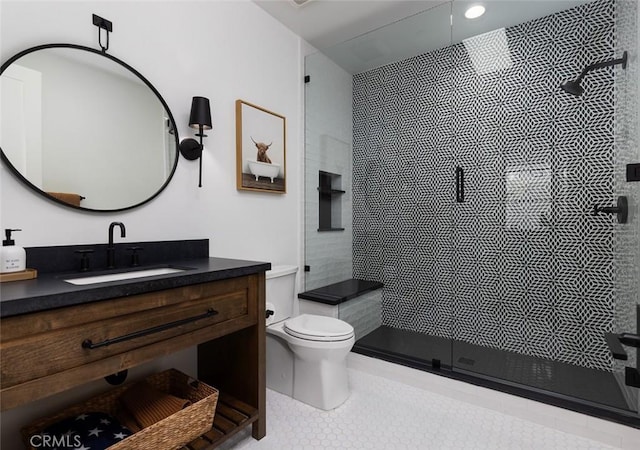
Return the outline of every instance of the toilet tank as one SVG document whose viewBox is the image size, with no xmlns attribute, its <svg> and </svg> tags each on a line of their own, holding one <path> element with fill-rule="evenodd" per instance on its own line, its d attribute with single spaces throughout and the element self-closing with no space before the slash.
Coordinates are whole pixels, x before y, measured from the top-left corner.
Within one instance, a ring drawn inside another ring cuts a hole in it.
<svg viewBox="0 0 640 450">
<path fill-rule="evenodd" d="M 295 296 L 295 280 L 298 267 L 291 265 L 284 265 L 280 266 L 272 266 L 271 270 L 266 271 L 266 290 L 265 297 L 267 304 L 267 309 L 271 309 L 269 304 L 273 305 L 275 313 L 269 322 L 277 322 L 287 319 L 293 315 Z"/>
</svg>

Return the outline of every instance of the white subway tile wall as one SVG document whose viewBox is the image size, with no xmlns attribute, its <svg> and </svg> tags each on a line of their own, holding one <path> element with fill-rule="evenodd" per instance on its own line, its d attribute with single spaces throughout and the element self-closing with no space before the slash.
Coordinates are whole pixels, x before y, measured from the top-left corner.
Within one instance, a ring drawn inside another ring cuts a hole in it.
<svg viewBox="0 0 640 450">
<path fill-rule="evenodd" d="M 351 76 L 322 54 L 318 53 L 305 58 L 305 74 L 310 76 L 310 81 L 305 86 L 305 107 L 306 111 L 305 136 L 305 263 L 312 269 L 304 274 L 304 290 L 310 290 L 352 278 L 352 133 Z M 344 231 L 319 232 L 319 170 L 339 175 L 341 188 L 345 193 L 337 197 L 336 201 L 340 202 L 340 221 Z"/>
<path fill-rule="evenodd" d="M 348 323 L 354 327 L 355 335 L 356 340 L 366 335 L 380 326 L 382 322 L 381 317 L 381 298 L 382 292 L 380 288 L 376 290 L 366 293 L 342 303 L 338 305 L 330 305 L 303 299 L 300 299 L 300 313 L 314 314 L 338 318 Z"/>
</svg>

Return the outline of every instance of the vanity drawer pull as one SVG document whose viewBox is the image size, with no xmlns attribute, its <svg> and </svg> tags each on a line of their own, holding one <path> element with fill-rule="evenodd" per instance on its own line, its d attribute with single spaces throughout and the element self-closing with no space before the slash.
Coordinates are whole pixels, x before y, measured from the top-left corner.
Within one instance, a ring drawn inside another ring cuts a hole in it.
<svg viewBox="0 0 640 450">
<path fill-rule="evenodd" d="M 82 342 L 82 347 L 86 349 L 94 349 L 122 342 L 136 338 L 167 330 L 182 325 L 212 316 L 218 314 L 218 311 L 210 308 L 206 313 L 196 316 L 179 320 L 154 327 L 138 331 L 125 335 L 111 339 L 108 339 L 94 344 L 91 339 L 87 339 Z"/>
</svg>

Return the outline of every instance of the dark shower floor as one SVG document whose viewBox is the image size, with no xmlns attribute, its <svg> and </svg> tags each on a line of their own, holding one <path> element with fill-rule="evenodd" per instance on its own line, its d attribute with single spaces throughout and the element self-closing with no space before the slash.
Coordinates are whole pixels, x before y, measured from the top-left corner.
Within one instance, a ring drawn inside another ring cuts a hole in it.
<svg viewBox="0 0 640 450">
<path fill-rule="evenodd" d="M 560 394 L 562 398 L 578 399 L 623 410 L 630 410 L 612 373 L 582 367 L 569 364 L 466 343 L 462 342 L 389 327 L 382 326 L 355 342 L 353 351 L 362 354 L 424 370 L 437 371 L 439 363 L 443 372 L 458 373 L 478 376 L 521 386 L 526 389 L 532 387 L 546 393 Z M 452 352 L 455 358 L 452 371 Z"/>
</svg>

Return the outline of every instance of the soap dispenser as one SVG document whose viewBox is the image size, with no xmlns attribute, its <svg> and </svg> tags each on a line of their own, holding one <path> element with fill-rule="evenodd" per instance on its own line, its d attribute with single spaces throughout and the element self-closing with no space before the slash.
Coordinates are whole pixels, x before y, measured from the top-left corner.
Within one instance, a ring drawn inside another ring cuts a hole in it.
<svg viewBox="0 0 640 450">
<path fill-rule="evenodd" d="M 0 252 L 0 273 L 6 273 L 24 271 L 26 267 L 26 253 L 23 247 L 15 246 L 15 241 L 11 237 L 11 233 L 14 231 L 22 231 L 19 229 L 5 229 L 6 238 L 2 243 L 2 248 Z"/>
</svg>

